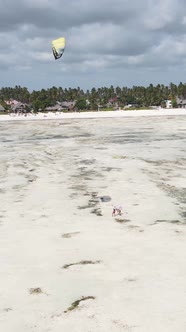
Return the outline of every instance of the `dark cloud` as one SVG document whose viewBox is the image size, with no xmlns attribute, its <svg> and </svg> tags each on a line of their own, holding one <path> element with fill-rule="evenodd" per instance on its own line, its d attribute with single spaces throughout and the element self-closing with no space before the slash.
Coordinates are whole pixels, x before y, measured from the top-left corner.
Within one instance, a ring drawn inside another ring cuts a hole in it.
<svg viewBox="0 0 186 332">
<path fill-rule="evenodd" d="M 42 83 L 60 85 L 60 75 L 73 84 L 75 76 L 78 85 L 84 84 L 84 77 L 89 75 L 89 82 L 98 86 L 102 76 L 109 78 L 108 84 L 112 84 L 113 73 L 117 75 L 119 85 L 126 73 L 139 72 L 143 69 L 143 84 L 149 76 L 149 72 L 154 73 L 156 69 L 161 82 L 164 78 L 163 74 L 172 69 L 174 75 L 172 79 L 183 76 L 185 72 L 186 45 L 186 2 L 182 0 L 111 0 L 102 0 L 98 1 L 86 0 L 5 0 L 0 0 L 0 69 L 1 85 L 10 80 L 10 86 L 17 77 L 19 82 L 27 80 L 28 84 L 33 88 L 40 87 Z M 51 49 L 51 40 L 60 36 L 66 36 L 67 46 L 63 58 L 58 61 L 54 61 Z M 52 83 L 51 72 L 56 76 L 56 84 Z M 38 69 L 41 74 L 38 76 Z M 177 67 L 177 76 L 175 74 Z"/>
</svg>

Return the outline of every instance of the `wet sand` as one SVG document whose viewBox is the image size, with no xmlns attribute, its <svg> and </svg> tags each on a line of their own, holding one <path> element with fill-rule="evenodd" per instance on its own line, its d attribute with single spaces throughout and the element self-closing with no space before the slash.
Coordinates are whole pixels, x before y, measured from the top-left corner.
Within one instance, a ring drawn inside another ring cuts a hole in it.
<svg viewBox="0 0 186 332">
<path fill-rule="evenodd" d="M 1 268 L 0 279 L 0 325 L 2 331 L 11 332 L 62 332 L 95 332 L 121 331 L 158 332 L 186 331 L 186 175 L 186 116 L 179 116 L 90 119 L 66 119 L 54 121 L 42 121 L 0 122 L 1 157 L 0 170 L 0 264 Z M 123 211 L 122 216 L 112 217 L 113 205 L 122 205 Z M 111 199 L 105 202 L 102 199 L 105 195 Z"/>
</svg>

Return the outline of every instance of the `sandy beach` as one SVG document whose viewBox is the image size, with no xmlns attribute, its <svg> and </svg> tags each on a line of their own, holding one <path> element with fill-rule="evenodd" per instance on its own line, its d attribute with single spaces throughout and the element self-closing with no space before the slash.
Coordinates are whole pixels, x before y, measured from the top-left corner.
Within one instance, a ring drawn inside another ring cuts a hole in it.
<svg viewBox="0 0 186 332">
<path fill-rule="evenodd" d="M 39 120 L 49 120 L 72 119 L 85 119 L 90 118 L 88 119 L 97 118 L 115 118 L 130 117 L 157 116 L 173 116 L 186 115 L 186 109 L 183 108 L 179 109 L 169 109 L 157 108 L 159 109 L 145 110 L 123 110 L 109 111 L 87 112 L 58 112 L 54 113 L 50 112 L 46 113 L 38 112 L 37 114 L 19 115 L 14 114 L 8 115 L 0 115 L 0 122 L 3 121 L 23 121 L 28 120 L 32 121 Z"/>
<path fill-rule="evenodd" d="M 0 323 L 1 331 L 8 332 L 118 332 L 122 331 L 139 332 L 186 332 L 186 122 L 186 110 L 181 110 L 126 111 L 66 114 L 56 115 L 18 116 L 0 115 L 0 152 L 1 156 L 0 171 L 0 195 L 1 199 L 0 216 L 0 296 Z M 114 205 L 122 206 L 122 215 L 111 216 Z"/>
</svg>

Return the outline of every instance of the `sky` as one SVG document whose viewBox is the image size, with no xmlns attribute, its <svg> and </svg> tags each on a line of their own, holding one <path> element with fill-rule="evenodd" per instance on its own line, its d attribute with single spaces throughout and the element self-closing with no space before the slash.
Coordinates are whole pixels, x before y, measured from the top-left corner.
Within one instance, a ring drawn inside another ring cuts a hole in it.
<svg viewBox="0 0 186 332">
<path fill-rule="evenodd" d="M 186 0 L 180 0 L 5 0 L 0 0 L 0 87 L 13 87 L 17 85 L 27 87 L 30 91 L 44 89 L 52 87 L 73 88 L 79 87 L 85 90 L 95 87 L 124 86 L 147 86 L 152 83 L 153 85 L 186 82 Z M 58 60 L 54 59 L 51 46 L 51 41 L 59 37 L 66 37 L 66 48 L 62 58 Z"/>
</svg>

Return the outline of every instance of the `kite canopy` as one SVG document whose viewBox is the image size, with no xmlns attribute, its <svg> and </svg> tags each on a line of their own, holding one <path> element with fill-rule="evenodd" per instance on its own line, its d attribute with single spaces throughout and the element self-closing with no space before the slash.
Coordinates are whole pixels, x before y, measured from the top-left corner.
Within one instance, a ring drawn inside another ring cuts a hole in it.
<svg viewBox="0 0 186 332">
<path fill-rule="evenodd" d="M 52 48 L 53 54 L 55 59 L 57 59 L 61 58 L 64 52 L 65 48 L 65 44 L 66 42 L 64 37 L 62 37 L 57 39 L 56 39 L 52 41 Z"/>
</svg>

